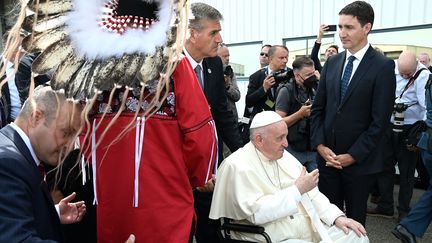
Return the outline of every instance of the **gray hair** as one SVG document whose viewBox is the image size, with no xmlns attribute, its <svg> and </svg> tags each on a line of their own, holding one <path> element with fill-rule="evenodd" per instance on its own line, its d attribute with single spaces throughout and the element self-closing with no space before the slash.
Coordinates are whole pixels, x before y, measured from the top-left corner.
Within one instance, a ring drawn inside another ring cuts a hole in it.
<svg viewBox="0 0 432 243">
<path fill-rule="evenodd" d="M 51 87 L 47 86 L 40 86 L 35 89 L 33 94 L 23 103 L 22 109 L 18 117 L 24 118 L 28 118 L 33 110 L 39 109 L 43 111 L 46 123 L 48 125 L 57 117 L 60 110 L 66 100 L 65 95 L 63 91 L 54 91 Z"/>
<path fill-rule="evenodd" d="M 254 140 L 257 135 L 261 135 L 262 137 L 266 137 L 270 127 L 275 124 L 270 124 L 265 126 L 254 128 L 250 128 L 250 137 L 249 137 L 251 141 L 255 141 Z"/>
<path fill-rule="evenodd" d="M 274 45 L 270 47 L 268 51 L 268 56 L 269 58 L 274 56 L 278 48 L 281 48 L 285 50 L 289 53 L 289 51 L 287 47 L 283 45 Z"/>
<path fill-rule="evenodd" d="M 194 29 L 199 31 L 203 29 L 204 28 L 203 24 L 203 20 L 218 21 L 224 20 L 222 15 L 218 10 L 211 6 L 207 4 L 199 2 L 196 3 L 192 3 L 191 6 L 191 10 L 194 17 L 189 20 L 189 28 Z"/>
</svg>

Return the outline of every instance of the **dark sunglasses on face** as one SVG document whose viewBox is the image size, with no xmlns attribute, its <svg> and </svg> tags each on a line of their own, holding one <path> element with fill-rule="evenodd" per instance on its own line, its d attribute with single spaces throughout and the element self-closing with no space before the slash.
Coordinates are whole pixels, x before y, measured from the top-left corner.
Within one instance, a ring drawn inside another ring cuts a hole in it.
<svg viewBox="0 0 432 243">
<path fill-rule="evenodd" d="M 261 56 L 269 57 L 268 56 L 268 54 L 266 53 L 261 52 L 260 55 Z"/>
</svg>

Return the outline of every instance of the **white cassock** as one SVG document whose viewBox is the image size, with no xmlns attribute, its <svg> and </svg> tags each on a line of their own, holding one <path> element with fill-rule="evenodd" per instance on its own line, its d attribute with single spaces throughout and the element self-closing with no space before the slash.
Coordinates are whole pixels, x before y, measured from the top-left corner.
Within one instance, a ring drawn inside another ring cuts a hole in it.
<svg viewBox="0 0 432 243">
<path fill-rule="evenodd" d="M 368 237 L 358 237 L 352 229 L 347 235 L 340 229 L 333 225 L 336 218 L 345 214 L 334 205 L 319 191 L 317 187 L 301 196 L 294 183 L 301 173 L 303 167 L 292 155 L 285 151 L 282 158 L 276 161 L 270 161 L 249 142 L 245 146 L 234 153 L 223 162 L 217 174 L 215 188 L 209 218 L 216 219 L 224 217 L 233 219 L 237 223 L 258 225 L 263 226 L 273 242 L 318 242 L 365 243 L 369 242 Z M 244 233 L 233 233 L 233 237 L 244 240 L 264 242 L 264 238 L 259 235 Z"/>
</svg>

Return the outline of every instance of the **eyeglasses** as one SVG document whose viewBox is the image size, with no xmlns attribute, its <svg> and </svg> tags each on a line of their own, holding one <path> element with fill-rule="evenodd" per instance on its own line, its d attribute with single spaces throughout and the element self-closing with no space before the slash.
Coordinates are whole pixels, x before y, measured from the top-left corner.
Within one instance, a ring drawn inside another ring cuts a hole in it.
<svg viewBox="0 0 432 243">
<path fill-rule="evenodd" d="M 268 54 L 263 52 L 262 53 L 261 51 L 260 56 L 263 56 L 268 57 Z"/>
</svg>

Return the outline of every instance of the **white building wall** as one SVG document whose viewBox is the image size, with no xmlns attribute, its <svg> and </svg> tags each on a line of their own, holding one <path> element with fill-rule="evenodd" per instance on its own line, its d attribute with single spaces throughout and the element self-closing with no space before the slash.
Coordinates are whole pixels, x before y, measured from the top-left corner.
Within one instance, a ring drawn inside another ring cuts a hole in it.
<svg viewBox="0 0 432 243">
<path fill-rule="evenodd" d="M 302 54 L 310 54 L 310 50 L 304 51 L 305 48 L 312 48 L 314 41 L 319 29 L 320 24 L 338 24 L 338 12 L 353 0 L 191 0 L 191 2 L 204 2 L 217 8 L 224 16 L 222 24 L 222 36 L 230 51 L 230 62 L 244 65 L 245 78 L 239 78 L 239 86 L 242 98 L 236 104 L 240 117 L 244 111 L 248 80 L 247 76 L 259 69 L 258 55 L 263 44 L 284 44 L 284 39 L 288 39 L 287 47 L 290 49 L 289 64 L 296 58 L 292 53 L 297 50 L 301 50 Z M 366 0 L 374 7 L 375 17 L 373 30 L 383 30 L 391 28 L 404 29 L 399 32 L 381 32 L 369 34 L 369 42 L 374 45 L 397 45 L 404 46 L 411 45 L 414 51 L 418 47 L 426 47 L 418 50 L 427 51 L 432 49 L 432 29 L 422 28 L 418 29 L 413 26 L 432 25 L 432 0 Z M 323 38 L 323 44 L 335 43 L 341 46 L 337 31 Z M 408 31 L 406 27 L 414 28 Z M 304 37 L 310 38 L 306 41 Z"/>
<path fill-rule="evenodd" d="M 219 10 L 224 16 L 224 20 L 222 24 L 224 42 L 229 44 L 258 41 L 265 43 L 282 44 L 282 39 L 297 37 L 316 35 L 321 23 L 328 24 L 337 24 L 338 20 L 338 12 L 346 5 L 353 1 L 341 0 L 198 0 L 191 0 L 191 2 L 204 2 L 213 6 Z M 428 24 L 432 24 L 432 0 L 368 0 L 374 9 L 375 13 L 375 18 L 374 29 L 382 29 L 407 26 Z"/>
</svg>

